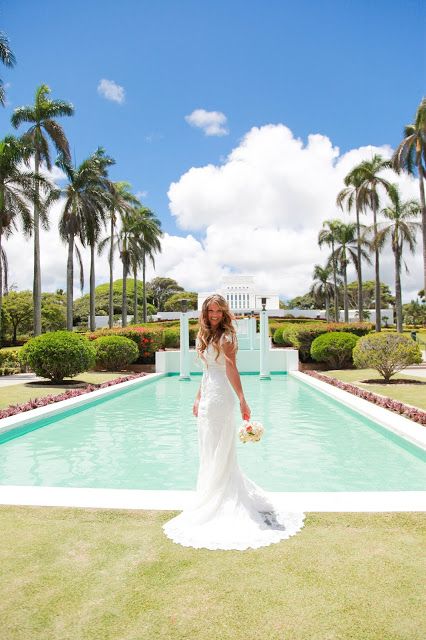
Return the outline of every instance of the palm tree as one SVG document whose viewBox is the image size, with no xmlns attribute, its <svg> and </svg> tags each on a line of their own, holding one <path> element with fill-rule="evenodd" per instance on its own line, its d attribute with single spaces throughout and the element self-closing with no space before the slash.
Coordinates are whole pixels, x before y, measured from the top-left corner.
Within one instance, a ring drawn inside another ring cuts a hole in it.
<svg viewBox="0 0 426 640">
<path fill-rule="evenodd" d="M 397 331 L 402 333 L 403 329 L 401 282 L 401 264 L 404 245 L 408 245 L 410 252 L 414 253 L 416 242 L 416 233 L 421 227 L 420 223 L 413 221 L 420 213 L 420 205 L 416 200 L 402 201 L 399 190 L 397 185 L 391 184 L 388 193 L 391 203 L 391 205 L 382 209 L 381 213 L 387 220 L 378 224 L 378 231 L 373 241 L 380 250 L 383 246 L 386 240 L 390 238 L 392 250 L 394 254 L 395 270 L 395 304 Z"/>
<path fill-rule="evenodd" d="M 341 190 L 338 194 L 336 202 L 339 207 L 343 210 L 345 205 L 348 212 L 355 208 L 356 219 L 357 241 L 357 257 L 358 267 L 357 271 L 358 289 L 358 316 L 361 321 L 364 317 L 363 304 L 362 269 L 362 252 L 361 248 L 362 242 L 361 235 L 360 214 L 362 211 L 360 204 L 359 189 L 361 183 L 356 171 L 353 170 L 345 176 L 344 180 L 345 188 Z"/>
<path fill-rule="evenodd" d="M 92 213 L 85 219 L 85 237 L 90 250 L 90 271 L 89 294 L 89 328 L 92 332 L 96 329 L 95 306 L 95 250 L 100 238 L 102 228 L 105 226 L 111 200 L 110 184 L 107 178 L 107 171 L 108 167 L 114 164 L 114 160 L 104 154 L 104 150 L 100 147 L 94 155 L 94 159 L 98 164 L 98 179 L 100 189 L 104 188 L 104 208 L 98 207 L 94 207 Z"/>
<path fill-rule="evenodd" d="M 109 214 L 110 224 L 110 235 L 100 243 L 99 248 L 100 253 L 109 241 L 109 328 L 113 327 L 114 306 L 113 305 L 113 274 L 114 252 L 116 233 L 117 216 L 121 216 L 131 212 L 133 207 L 140 205 L 139 200 L 130 191 L 131 185 L 125 181 L 120 182 L 111 182 L 109 184 L 111 201 Z"/>
<path fill-rule="evenodd" d="M 68 184 L 63 190 L 65 201 L 62 215 L 59 224 L 59 231 L 62 240 L 68 244 L 67 275 L 67 329 L 73 331 L 73 285 L 74 265 L 73 258 L 75 249 L 80 266 L 80 285 L 82 290 L 84 283 L 81 256 L 75 241 L 78 236 L 81 244 L 85 245 L 87 238 L 87 232 L 94 220 L 102 220 L 110 203 L 109 194 L 106 188 L 105 166 L 106 158 L 102 149 L 99 149 L 75 168 L 62 156 L 56 163 L 64 172 L 68 179 Z"/>
<path fill-rule="evenodd" d="M 371 209 L 373 213 L 373 223 L 374 237 L 377 233 L 377 216 L 380 206 L 380 196 L 378 191 L 379 187 L 383 188 L 387 193 L 390 185 L 388 181 L 379 175 L 383 170 L 391 167 L 390 161 L 384 159 L 376 153 L 371 160 L 362 162 L 352 170 L 354 182 L 358 188 L 358 192 L 359 206 L 361 210 Z M 376 317 L 375 322 L 375 328 L 376 332 L 381 332 L 381 287 L 380 278 L 379 249 L 375 245 L 375 313 Z"/>
<path fill-rule="evenodd" d="M 10 48 L 9 41 L 6 35 L 2 32 L 0 32 L 0 61 L 6 66 L 10 68 L 14 66 L 16 62 L 15 56 Z M 6 100 L 5 89 L 3 81 L 0 78 L 0 104 L 4 107 Z"/>
<path fill-rule="evenodd" d="M 17 223 L 20 219 L 25 233 L 30 234 L 32 230 L 32 219 L 29 202 L 36 201 L 41 211 L 45 210 L 46 200 L 38 201 L 39 195 L 35 174 L 27 168 L 32 151 L 23 141 L 11 136 L 6 136 L 0 143 L 0 273 L 0 322 L 1 320 L 1 308 L 3 293 L 3 285 L 7 283 L 7 258 L 2 242 L 4 236 L 8 237 L 17 227 Z M 40 178 L 39 184 L 46 193 L 54 187 L 46 178 Z"/>
<path fill-rule="evenodd" d="M 330 304 L 330 298 L 333 294 L 334 290 L 333 284 L 329 279 L 332 273 L 332 268 L 328 265 L 324 267 L 317 264 L 314 268 L 313 276 L 314 282 L 310 290 L 310 294 L 315 298 L 319 298 L 325 301 L 326 320 L 330 321 L 330 314 L 329 310 Z"/>
<path fill-rule="evenodd" d="M 426 291 L 426 203 L 424 183 L 424 179 L 426 176 L 426 98 L 423 98 L 417 109 L 414 123 L 406 126 L 404 130 L 404 138 L 396 150 L 392 158 L 392 164 L 394 169 L 398 172 L 405 169 L 409 174 L 413 175 L 417 172 L 419 183 L 421 211 L 422 217 L 423 264 L 423 290 Z"/>
<path fill-rule="evenodd" d="M 147 321 L 146 279 L 146 259 L 149 259 L 155 268 L 154 253 L 161 252 L 161 245 L 160 238 L 162 235 L 161 226 L 161 222 L 149 208 L 143 206 L 135 209 L 132 216 L 133 220 L 130 239 L 131 245 L 131 260 L 133 271 L 135 285 L 134 294 L 134 322 L 138 322 L 137 291 L 136 283 L 137 281 L 137 268 L 142 265 L 143 283 L 143 322 Z"/>
<path fill-rule="evenodd" d="M 70 163 L 70 154 L 68 141 L 62 128 L 55 119 L 59 117 L 73 115 L 74 111 L 73 105 L 62 100 L 52 100 L 48 97 L 51 91 L 47 85 L 43 84 L 36 89 L 34 105 L 16 108 L 11 119 L 12 124 L 16 129 L 23 123 L 30 123 L 30 127 L 23 136 L 24 141 L 31 144 L 33 148 L 35 171 L 38 181 L 41 164 L 45 164 L 50 171 L 52 166 L 49 148 L 49 140 L 52 142 L 58 153 L 62 155 L 66 162 Z M 44 228 L 48 228 L 48 220 L 46 211 L 42 212 L 37 204 L 38 198 L 34 202 L 34 269 L 33 292 L 34 316 L 34 335 L 39 335 L 41 331 L 41 278 L 40 255 L 40 221 Z"/>
<path fill-rule="evenodd" d="M 356 223 L 340 223 L 336 230 L 334 242 L 335 246 L 334 253 L 330 254 L 329 265 L 332 266 L 333 262 L 338 263 L 343 277 L 344 305 L 344 321 L 349 322 L 349 305 L 347 285 L 347 267 L 350 261 L 352 261 L 357 272 L 359 267 L 358 258 L 358 248 Z M 363 247 L 361 247 L 361 257 L 369 260 L 369 256 Z M 368 244 L 365 240 L 361 240 L 364 246 Z"/>
<path fill-rule="evenodd" d="M 321 248 L 325 244 L 331 247 L 331 263 L 333 276 L 334 292 L 334 311 L 335 321 L 338 322 L 339 320 L 337 277 L 337 262 L 335 258 L 335 248 L 336 236 L 339 227 L 342 223 L 337 218 L 332 220 L 327 220 L 323 222 L 323 227 L 319 233 L 318 238 L 318 243 Z"/>
</svg>

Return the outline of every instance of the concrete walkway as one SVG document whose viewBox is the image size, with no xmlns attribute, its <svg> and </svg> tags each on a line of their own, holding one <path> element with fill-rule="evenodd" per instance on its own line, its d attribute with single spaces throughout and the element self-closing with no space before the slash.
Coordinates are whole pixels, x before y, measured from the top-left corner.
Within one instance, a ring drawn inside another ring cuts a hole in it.
<svg viewBox="0 0 426 640">
<path fill-rule="evenodd" d="M 35 382 L 33 381 L 43 380 L 43 378 L 37 376 L 33 373 L 21 373 L 19 374 L 0 376 L 0 388 L 9 386 L 17 384 L 21 384 L 29 382 Z"/>
</svg>

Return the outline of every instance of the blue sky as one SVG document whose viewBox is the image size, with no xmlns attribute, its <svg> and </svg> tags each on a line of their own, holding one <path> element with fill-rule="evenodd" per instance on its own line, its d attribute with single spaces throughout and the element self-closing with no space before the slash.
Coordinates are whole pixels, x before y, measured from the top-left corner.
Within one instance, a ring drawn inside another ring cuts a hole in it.
<svg viewBox="0 0 426 640">
<path fill-rule="evenodd" d="M 101 144 L 117 163 L 110 173 L 114 179 L 128 180 L 136 192 L 147 192 L 142 200 L 158 214 L 168 234 L 182 235 L 181 218 L 170 216 L 167 192 L 171 183 L 176 182 L 193 167 L 219 166 L 252 128 L 281 123 L 305 143 L 310 134 L 322 134 L 343 154 L 366 145 L 393 147 L 399 142 L 403 125 L 411 121 L 424 92 L 426 4 L 420 0 L 302 0 L 298 2 L 245 0 L 212 1 L 174 0 L 141 1 L 123 0 L 56 2 L 49 0 L 4 1 L 0 11 L 1 27 L 8 35 L 18 63 L 13 70 L 2 68 L 2 78 L 9 83 L 7 108 L 0 111 L 0 125 L 4 134 L 10 130 L 9 117 L 14 107 L 32 102 L 35 87 L 44 82 L 52 88 L 52 96 L 70 100 L 76 108 L 75 117 L 62 120 L 77 163 Z M 184 119 L 196 109 L 224 113 L 228 135 L 208 136 Z M 123 87 L 125 98 L 121 104 L 102 97 L 96 89 L 103 78 Z M 194 227 L 191 235 L 202 241 L 203 231 Z"/>
</svg>

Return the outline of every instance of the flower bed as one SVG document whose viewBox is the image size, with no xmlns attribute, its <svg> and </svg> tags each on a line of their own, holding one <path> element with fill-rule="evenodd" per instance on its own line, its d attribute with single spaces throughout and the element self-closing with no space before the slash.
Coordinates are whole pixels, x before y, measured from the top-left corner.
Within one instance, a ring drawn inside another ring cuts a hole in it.
<svg viewBox="0 0 426 640">
<path fill-rule="evenodd" d="M 4 409 L 0 410 L 0 419 L 16 415 L 20 413 L 72 398 L 100 389 L 105 388 L 137 378 L 145 376 L 145 373 L 142 373 L 133 375 L 126 376 L 107 381 L 98 385 L 88 384 L 85 388 L 71 389 L 57 395 L 51 395 L 34 399 L 24 403 L 16 405 L 12 405 Z"/>
<path fill-rule="evenodd" d="M 404 416 L 426 427 L 426 412 L 420 409 L 407 405 L 403 403 L 362 389 L 349 383 L 343 382 L 335 378 L 323 375 L 315 371 L 305 369 L 304 373 L 321 381 L 348 392 L 370 402 Z"/>
</svg>

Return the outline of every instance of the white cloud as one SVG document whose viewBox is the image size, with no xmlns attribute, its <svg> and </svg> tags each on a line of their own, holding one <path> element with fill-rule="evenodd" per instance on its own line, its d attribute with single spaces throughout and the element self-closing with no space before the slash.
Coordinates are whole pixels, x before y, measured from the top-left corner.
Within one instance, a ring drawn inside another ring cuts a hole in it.
<svg viewBox="0 0 426 640">
<path fill-rule="evenodd" d="M 337 209 L 335 201 L 338 191 L 343 188 L 343 178 L 354 165 L 378 152 L 387 159 L 393 151 L 389 146 L 375 147 L 369 146 L 351 150 L 342 155 L 326 136 L 315 134 L 309 136 L 306 144 L 295 138 L 288 128 L 281 124 L 252 128 L 221 165 L 210 165 L 191 169 L 169 188 L 170 209 L 181 229 L 202 232 L 206 257 L 215 264 L 224 266 L 232 272 L 255 275 L 260 285 L 290 297 L 306 292 L 310 285 L 314 263 L 326 263 L 327 249 L 320 250 L 317 244 L 318 233 L 325 219 L 339 217 L 348 220 L 353 218 Z M 421 239 L 419 234 L 417 256 L 405 255 L 411 273 L 403 276 L 404 298 L 412 298 L 421 287 Z M 389 170 L 388 178 L 399 183 L 404 198 L 418 197 L 417 181 L 408 176 L 398 177 Z M 393 254 L 389 249 L 382 254 L 381 278 L 393 288 Z M 374 277 L 372 268 L 364 267 L 364 279 Z M 353 269 L 349 273 L 350 279 L 356 279 Z M 196 280 L 196 274 L 188 274 L 188 279 Z M 217 287 L 220 283 L 215 280 L 209 288 Z"/>
<path fill-rule="evenodd" d="M 185 117 L 186 122 L 192 126 L 203 130 L 206 136 L 223 136 L 228 134 L 229 130 L 226 128 L 227 118 L 222 112 L 214 111 L 207 111 L 203 109 L 197 109 Z"/>
<path fill-rule="evenodd" d="M 267 125 L 250 131 L 221 164 L 189 169 L 169 190 L 170 208 L 179 226 L 185 231 L 179 235 L 164 234 L 161 254 L 156 255 L 155 270 L 148 264 L 147 279 L 156 275 L 174 278 L 189 291 L 208 291 L 218 288 L 224 275 L 235 273 L 255 276 L 258 286 L 270 293 L 277 292 L 287 298 L 305 293 L 311 285 L 314 263 L 324 264 L 328 254 L 327 247 L 321 250 L 316 243 L 323 220 L 335 217 L 350 221 L 354 217 L 338 210 L 335 204 L 336 195 L 343 186 L 343 177 L 355 164 L 377 152 L 388 158 L 392 151 L 390 147 L 361 147 L 342 154 L 326 136 L 316 134 L 309 136 L 306 144 L 294 137 L 285 125 Z M 50 213 L 51 231 L 41 233 L 43 290 L 65 288 L 67 251 L 58 236 L 57 225 L 63 204 L 57 202 Z M 16 283 L 20 289 L 32 287 L 32 244 L 17 233 L 5 242 L 11 270 L 10 281 Z M 416 255 L 404 254 L 411 274 L 402 273 L 403 296 L 408 302 L 422 286 L 422 247 L 419 233 Z M 387 247 L 381 255 L 381 279 L 394 288 L 394 265 L 392 251 Z M 389 178 L 399 183 L 404 198 L 418 198 L 418 185 L 416 180 L 408 176 L 397 176 L 389 171 Z M 96 278 L 98 283 L 108 281 L 107 252 L 96 258 Z M 88 292 L 89 253 L 84 249 L 83 254 Z M 364 266 L 363 279 L 374 279 L 373 267 Z M 115 262 L 114 278 L 121 278 L 121 265 L 117 255 Z M 79 295 L 77 270 L 75 276 L 75 296 Z M 354 270 L 350 267 L 349 280 L 355 280 Z M 371 218 L 366 216 L 363 221 L 370 224 Z M 55 180 L 62 178 L 56 173 Z"/>
<path fill-rule="evenodd" d="M 98 85 L 97 90 L 99 94 L 108 100 L 123 104 L 125 100 L 125 92 L 124 88 L 112 80 L 105 79 L 101 79 Z"/>
</svg>

